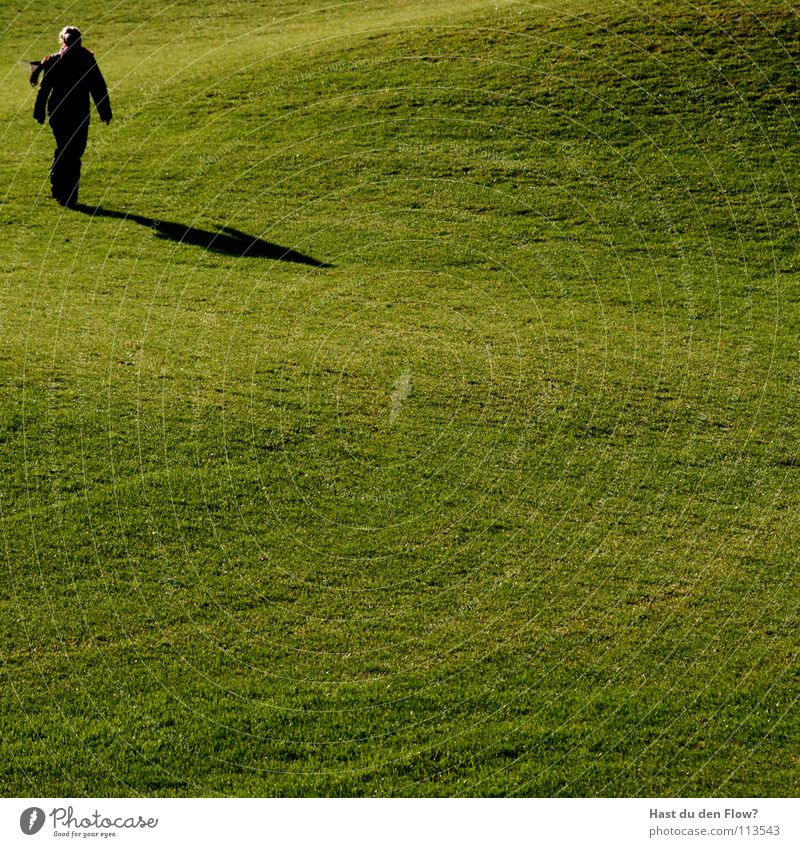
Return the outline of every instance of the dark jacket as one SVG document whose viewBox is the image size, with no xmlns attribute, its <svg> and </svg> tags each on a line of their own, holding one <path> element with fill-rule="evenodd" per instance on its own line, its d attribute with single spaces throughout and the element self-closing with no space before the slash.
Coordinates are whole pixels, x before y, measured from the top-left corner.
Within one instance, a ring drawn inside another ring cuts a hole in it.
<svg viewBox="0 0 800 847">
<path fill-rule="evenodd" d="M 34 118 L 41 123 L 45 120 L 46 111 L 51 123 L 79 125 L 90 117 L 90 94 L 102 121 L 111 121 L 112 115 L 106 84 L 92 52 L 78 45 L 43 58 L 41 65 L 42 80 L 36 99 L 34 110 Z"/>
</svg>

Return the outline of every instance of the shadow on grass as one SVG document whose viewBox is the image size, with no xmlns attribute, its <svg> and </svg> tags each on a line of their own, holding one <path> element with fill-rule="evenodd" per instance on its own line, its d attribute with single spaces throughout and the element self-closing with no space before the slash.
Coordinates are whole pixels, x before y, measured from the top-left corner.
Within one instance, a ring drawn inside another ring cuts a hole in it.
<svg viewBox="0 0 800 847">
<path fill-rule="evenodd" d="M 292 249 L 268 242 L 230 227 L 222 227 L 216 232 L 186 226 L 182 224 L 150 218 L 145 216 L 77 203 L 72 208 L 76 211 L 95 217 L 105 217 L 131 221 L 151 229 L 158 237 L 179 243 L 202 247 L 207 250 L 236 257 L 264 258 L 307 265 L 318 268 L 332 268 L 332 265 L 317 260 Z"/>
</svg>

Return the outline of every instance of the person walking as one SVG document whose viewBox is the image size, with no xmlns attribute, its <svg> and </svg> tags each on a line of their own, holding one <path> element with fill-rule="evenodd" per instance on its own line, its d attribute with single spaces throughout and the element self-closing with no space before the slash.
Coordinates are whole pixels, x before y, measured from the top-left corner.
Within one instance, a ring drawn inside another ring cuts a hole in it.
<svg viewBox="0 0 800 847">
<path fill-rule="evenodd" d="M 66 26 L 59 34 L 61 49 L 33 66 L 30 79 L 32 85 L 36 86 L 41 75 L 41 84 L 36 98 L 33 117 L 38 123 L 43 124 L 47 114 L 56 144 L 50 176 L 52 197 L 63 206 L 74 207 L 77 203 L 81 169 L 81 160 L 87 146 L 90 117 L 90 94 L 101 120 L 108 125 L 113 117 L 106 84 L 93 53 L 81 45 L 81 31 L 75 26 Z"/>
</svg>

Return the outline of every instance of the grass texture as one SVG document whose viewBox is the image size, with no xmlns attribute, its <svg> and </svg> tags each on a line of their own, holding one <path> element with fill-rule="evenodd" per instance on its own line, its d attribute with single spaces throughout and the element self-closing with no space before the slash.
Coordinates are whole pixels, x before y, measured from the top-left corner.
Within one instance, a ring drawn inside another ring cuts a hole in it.
<svg viewBox="0 0 800 847">
<path fill-rule="evenodd" d="M 791 796 L 800 777 L 798 602 L 798 338 L 800 291 L 797 12 L 782 0 L 704 0 L 697 2 L 370 0 L 363 2 L 35 2 L 1 5 L 4 82 L 0 206 L 0 788 L 5 796 L 467 796 Z M 93 121 L 77 212 L 49 200 L 50 130 L 35 124 L 23 61 L 53 51 L 61 25 L 79 24 L 109 83 L 115 118 L 109 128 Z"/>
</svg>

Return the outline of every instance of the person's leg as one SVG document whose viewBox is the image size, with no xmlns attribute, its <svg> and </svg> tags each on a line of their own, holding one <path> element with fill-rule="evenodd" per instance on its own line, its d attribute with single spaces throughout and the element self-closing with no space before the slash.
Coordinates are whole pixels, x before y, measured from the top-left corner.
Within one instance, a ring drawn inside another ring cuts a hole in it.
<svg viewBox="0 0 800 847">
<path fill-rule="evenodd" d="M 73 205 L 77 204 L 81 167 L 81 159 L 87 144 L 89 122 L 88 118 L 76 124 L 56 124 L 52 126 L 57 145 L 50 174 L 52 195 L 61 205 Z"/>
<path fill-rule="evenodd" d="M 54 152 L 52 165 L 50 171 L 51 194 L 58 202 L 63 203 L 65 195 L 64 186 L 63 166 L 64 162 L 64 151 L 69 137 L 67 133 L 67 128 L 51 122 L 51 126 L 56 142 L 56 148 Z"/>
</svg>

